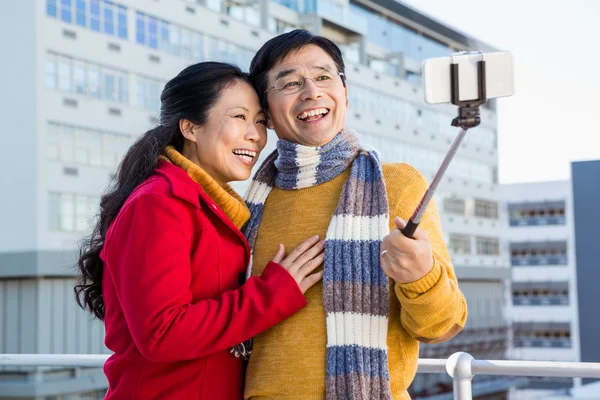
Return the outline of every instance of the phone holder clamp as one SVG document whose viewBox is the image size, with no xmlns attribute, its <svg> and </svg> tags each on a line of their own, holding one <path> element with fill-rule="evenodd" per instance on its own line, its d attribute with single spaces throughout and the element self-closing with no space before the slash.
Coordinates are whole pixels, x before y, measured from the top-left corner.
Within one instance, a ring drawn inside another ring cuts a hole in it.
<svg viewBox="0 0 600 400">
<path fill-rule="evenodd" d="M 483 104 L 487 101 L 486 94 L 486 86 L 485 61 L 477 61 L 478 79 L 478 99 L 459 101 L 459 64 L 451 64 L 451 103 L 459 107 L 458 112 L 459 116 L 452 120 L 451 125 L 456 127 L 460 127 L 466 130 L 467 129 L 475 127 L 479 125 L 481 121 L 480 116 L 479 106 Z"/>
</svg>

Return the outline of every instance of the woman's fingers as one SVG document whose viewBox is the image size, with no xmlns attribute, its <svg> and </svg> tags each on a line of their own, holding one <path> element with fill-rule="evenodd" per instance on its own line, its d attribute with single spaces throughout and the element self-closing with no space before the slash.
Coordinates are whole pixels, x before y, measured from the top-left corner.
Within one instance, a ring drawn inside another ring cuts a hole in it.
<svg viewBox="0 0 600 400">
<path fill-rule="evenodd" d="M 309 260 L 305 263 L 299 268 L 298 272 L 301 276 L 305 277 L 315 270 L 318 267 L 323 264 L 324 260 L 324 253 L 321 252 L 315 257 Z"/>
<path fill-rule="evenodd" d="M 276 263 L 281 264 L 281 263 L 285 256 L 285 247 L 283 244 L 279 244 L 278 249 L 275 255 L 272 259 L 272 261 Z"/>
<path fill-rule="evenodd" d="M 308 263 L 315 259 L 318 256 L 323 253 L 325 246 L 325 241 L 320 241 L 315 244 L 309 248 L 296 259 L 293 264 L 296 269 L 300 269 L 304 267 Z M 317 266 L 321 264 L 319 263 Z"/>
<path fill-rule="evenodd" d="M 285 248 L 281 244 L 275 256 L 272 260 L 279 264 L 287 270 L 296 282 L 303 293 L 323 278 L 323 270 L 313 274 L 314 270 L 324 263 L 324 255 L 325 241 L 319 241 L 319 236 L 317 235 L 306 240 L 292 251 L 288 256 L 284 258 L 285 254 Z"/>
<path fill-rule="evenodd" d="M 306 240 L 298 246 L 282 261 L 281 265 L 287 268 L 286 269 L 290 266 L 301 256 L 308 250 L 318 243 L 319 239 L 319 235 L 316 235 Z"/>
<path fill-rule="evenodd" d="M 323 278 L 324 274 L 324 270 L 315 273 L 307 276 L 307 277 L 300 282 L 299 286 L 303 294 L 304 293 L 309 289 L 309 288 L 313 286 Z"/>
</svg>

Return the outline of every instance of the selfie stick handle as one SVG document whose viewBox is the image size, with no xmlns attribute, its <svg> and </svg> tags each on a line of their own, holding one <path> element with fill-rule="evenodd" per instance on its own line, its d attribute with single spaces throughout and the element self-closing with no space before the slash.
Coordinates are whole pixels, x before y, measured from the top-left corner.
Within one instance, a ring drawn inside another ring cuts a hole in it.
<svg viewBox="0 0 600 400">
<path fill-rule="evenodd" d="M 451 64 L 451 96 L 452 104 L 459 106 L 458 117 L 453 119 L 451 125 L 462 128 L 455 139 L 425 194 L 408 222 L 402 232 L 404 236 L 412 238 L 423 216 L 430 201 L 433 197 L 434 193 L 450 163 L 457 151 L 468 129 L 480 125 L 479 106 L 486 102 L 485 69 L 485 61 L 478 61 L 478 98 L 473 100 L 459 101 L 459 93 L 458 64 Z"/>
</svg>

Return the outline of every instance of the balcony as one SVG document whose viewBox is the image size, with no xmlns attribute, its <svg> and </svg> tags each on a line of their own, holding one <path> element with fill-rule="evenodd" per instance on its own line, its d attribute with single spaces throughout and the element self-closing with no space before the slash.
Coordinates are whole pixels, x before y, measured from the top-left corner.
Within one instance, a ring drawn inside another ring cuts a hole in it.
<svg viewBox="0 0 600 400">
<path fill-rule="evenodd" d="M 472 381 L 476 375 L 527 377 L 595 378 L 600 380 L 600 363 L 547 362 L 501 360 L 476 360 L 470 354 L 462 352 L 453 353 L 448 359 L 419 359 L 417 373 L 434 374 L 447 373 L 453 381 L 453 398 L 450 393 L 435 396 L 436 399 L 472 400 L 475 395 L 506 389 L 506 383 L 516 384 L 518 381 L 509 381 L 501 379 L 487 380 L 474 389 Z M 0 354 L 0 368 L 9 366 L 26 367 L 80 367 L 97 368 L 102 367 L 109 355 L 79 354 Z"/>
<path fill-rule="evenodd" d="M 511 257 L 511 264 L 513 267 L 526 266 L 564 266 L 568 264 L 567 255 L 555 255 L 553 256 L 525 256 Z"/>
<path fill-rule="evenodd" d="M 564 216 L 559 216 L 557 217 L 536 217 L 532 218 L 510 217 L 510 227 L 527 226 L 537 226 L 560 225 L 566 225 L 566 220 Z"/>
<path fill-rule="evenodd" d="M 362 35 L 366 35 L 368 31 L 367 21 L 364 17 L 352 13 L 349 8 L 339 3 L 335 3 L 329 0 L 315 0 L 316 4 L 316 14 L 320 17 L 345 29 Z M 310 12 L 307 8 L 306 13 Z M 310 0 L 307 5 L 311 4 Z"/>
<path fill-rule="evenodd" d="M 310 15 L 315 14 L 320 17 L 329 22 L 348 31 L 362 35 L 367 35 L 368 29 L 366 18 L 350 11 L 347 5 L 339 2 L 334 2 L 330 0 L 274 0 L 278 3 L 301 13 Z"/>
</svg>

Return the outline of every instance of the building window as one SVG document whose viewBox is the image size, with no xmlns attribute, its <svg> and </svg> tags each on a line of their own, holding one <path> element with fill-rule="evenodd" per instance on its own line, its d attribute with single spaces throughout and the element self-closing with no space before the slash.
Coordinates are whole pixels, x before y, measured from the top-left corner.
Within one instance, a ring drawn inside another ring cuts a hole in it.
<svg viewBox="0 0 600 400">
<path fill-rule="evenodd" d="M 558 282 L 512 282 L 513 305 L 519 306 L 524 305 L 563 306 L 569 304 L 569 293 L 568 282 L 564 281 Z"/>
<path fill-rule="evenodd" d="M 570 323 L 544 322 L 519 322 L 513 324 L 513 333 L 514 346 L 518 348 L 571 348 L 571 330 Z"/>
<path fill-rule="evenodd" d="M 49 228 L 51 231 L 74 232 L 80 232 L 91 230 L 95 214 L 98 212 L 99 198 L 93 196 L 69 193 L 54 192 L 50 192 L 48 197 L 49 223 Z"/>
<path fill-rule="evenodd" d="M 76 12 L 76 14 L 75 23 L 80 26 L 85 27 L 87 24 L 87 12 L 86 7 L 87 9 L 86 1 L 84 0 L 75 0 Z"/>
<path fill-rule="evenodd" d="M 223 3 L 225 13 L 235 19 L 246 23 L 253 26 L 260 27 L 260 17 L 259 2 L 249 2 L 242 0 L 229 0 Z"/>
<path fill-rule="evenodd" d="M 461 198 L 451 197 L 447 198 L 444 198 L 443 202 L 444 206 L 444 212 L 457 215 L 466 216 L 466 209 L 465 200 Z"/>
<path fill-rule="evenodd" d="M 485 237 L 478 236 L 476 239 L 476 251 L 477 255 L 481 255 L 500 256 L 500 243 L 499 238 L 491 237 Z"/>
<path fill-rule="evenodd" d="M 94 98 L 97 98 L 122 104 L 128 104 L 128 74 L 124 72 L 64 56 L 48 53 L 46 61 L 46 86 L 49 88 L 55 88 L 67 93 L 73 92 Z"/>
<path fill-rule="evenodd" d="M 49 122 L 47 126 L 46 159 L 50 161 L 104 168 L 114 170 L 118 165 L 128 150 L 133 141 L 133 137 L 127 135 L 53 122 Z"/>
<path fill-rule="evenodd" d="M 268 29 L 270 32 L 278 34 L 283 33 L 287 33 L 293 30 L 298 28 L 298 26 L 289 23 L 271 16 L 270 16 L 268 20 Z M 359 57 L 353 57 L 348 57 L 348 61 L 359 63 Z M 347 51 L 345 52 L 344 60 L 346 60 Z M 356 46 L 360 45 L 356 42 Z M 354 50 L 359 51 L 359 48 Z"/>
<path fill-rule="evenodd" d="M 565 214 L 565 201 L 548 201 L 544 202 L 514 203 L 508 204 L 510 226 L 528 226 L 551 225 L 563 225 L 566 223 Z"/>
<path fill-rule="evenodd" d="M 68 23 L 74 23 L 79 26 L 84 27 L 89 27 L 93 31 L 99 32 L 125 39 L 127 38 L 127 8 L 121 5 L 108 0 L 46 0 L 46 13 L 49 17 L 58 18 L 62 21 Z"/>
<path fill-rule="evenodd" d="M 46 83 L 46 87 L 50 89 L 56 89 L 58 85 L 57 70 L 57 61 L 56 56 L 52 54 L 48 54 L 47 57 L 45 67 Z"/>
<path fill-rule="evenodd" d="M 139 44 L 146 44 L 146 22 L 145 15 L 142 13 L 138 11 L 137 13 L 136 11 L 136 42 Z"/>
<path fill-rule="evenodd" d="M 72 18 L 72 11 L 71 6 L 72 0 L 60 0 L 60 19 L 64 22 L 66 22 L 70 23 Z"/>
<path fill-rule="evenodd" d="M 223 4 L 223 0 L 206 0 L 206 7 L 212 10 L 217 12 L 221 12 L 222 10 Z"/>
<path fill-rule="evenodd" d="M 73 78 L 74 88 L 76 93 L 85 95 L 87 94 L 86 71 L 86 66 L 84 62 L 76 60 L 73 60 Z"/>
<path fill-rule="evenodd" d="M 115 31 L 114 27 L 115 23 L 114 18 L 115 20 L 114 6 L 112 2 L 105 0 L 104 3 L 104 32 L 110 35 L 114 35 Z"/>
<path fill-rule="evenodd" d="M 164 82 L 150 78 L 138 76 L 136 77 L 137 97 L 137 107 L 158 115 L 160 107 L 160 94 L 165 84 Z"/>
<path fill-rule="evenodd" d="M 469 235 L 453 233 L 450 233 L 449 238 L 449 245 L 448 245 L 450 252 L 456 255 L 464 255 L 471 254 L 471 236 Z"/>
<path fill-rule="evenodd" d="M 46 5 L 46 12 L 48 16 L 56 18 L 57 16 L 57 0 L 47 0 Z"/>
<path fill-rule="evenodd" d="M 71 64 L 71 60 L 65 57 L 56 57 L 57 62 L 58 80 L 58 89 L 62 91 L 67 93 L 71 92 L 72 87 L 71 82 L 72 75 Z"/>
<path fill-rule="evenodd" d="M 90 0 L 90 27 L 92 31 L 100 32 L 101 23 L 100 0 Z"/>
<path fill-rule="evenodd" d="M 512 266 L 554 266 L 567 264 L 567 241 L 543 241 L 541 242 L 510 242 L 511 260 Z"/>
<path fill-rule="evenodd" d="M 488 219 L 498 219 L 498 204 L 496 201 L 480 199 L 475 199 L 475 216 Z"/>
<path fill-rule="evenodd" d="M 117 5 L 117 31 L 118 37 L 122 38 L 123 39 L 127 39 L 128 35 L 127 22 L 127 8 L 121 5 Z"/>
<path fill-rule="evenodd" d="M 140 12 L 136 12 L 136 43 L 188 59 L 198 61 L 212 60 L 236 64 L 242 68 L 248 68 L 254 52 L 248 49 L 240 47 L 227 41 L 204 35 L 203 34 Z"/>
</svg>

